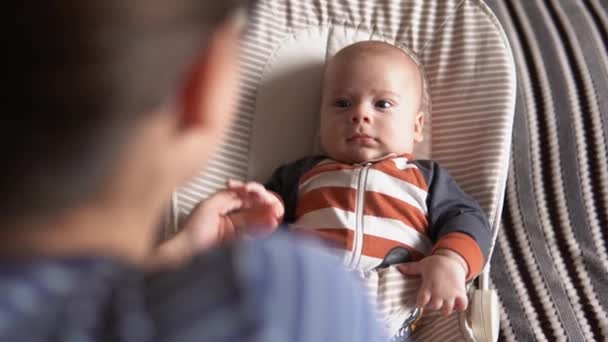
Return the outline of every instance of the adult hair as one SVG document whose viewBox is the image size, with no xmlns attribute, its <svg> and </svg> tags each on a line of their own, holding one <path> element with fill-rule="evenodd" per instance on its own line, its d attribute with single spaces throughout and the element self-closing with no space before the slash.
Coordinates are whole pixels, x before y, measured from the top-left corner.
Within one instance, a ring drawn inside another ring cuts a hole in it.
<svg viewBox="0 0 608 342">
<path fill-rule="evenodd" d="M 79 204 L 98 190 L 115 165 L 120 150 L 135 125 L 178 94 L 197 57 L 203 51 L 211 34 L 240 4 L 234 0 L 112 0 L 92 1 L 62 0 L 44 1 L 25 0 L 14 2 L 2 11 L 9 28 L 5 54 L 8 58 L 4 82 L 9 89 L 3 107 L 5 120 L 0 127 L 0 154 L 3 160 L 0 176 L 0 216 L 5 223 L 43 214 L 54 213 Z"/>
</svg>

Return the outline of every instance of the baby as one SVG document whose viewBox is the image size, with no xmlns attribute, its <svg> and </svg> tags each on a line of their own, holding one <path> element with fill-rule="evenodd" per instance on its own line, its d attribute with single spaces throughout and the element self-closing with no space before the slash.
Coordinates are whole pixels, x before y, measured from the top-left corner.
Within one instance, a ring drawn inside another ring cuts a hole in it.
<svg viewBox="0 0 608 342">
<path fill-rule="evenodd" d="M 412 154 L 415 142 L 421 142 L 425 111 L 429 106 L 424 76 L 415 59 L 403 50 L 387 43 L 372 41 L 365 41 L 348 46 L 337 53 L 326 65 L 323 81 L 320 128 L 321 144 L 327 155 L 304 158 L 277 169 L 265 188 L 256 183 L 228 182 L 230 191 L 254 193 L 259 200 L 248 209 L 230 215 L 236 229 L 250 224 L 275 225 L 283 221 L 296 229 L 314 233 L 334 246 L 346 265 L 359 272 L 377 292 L 377 298 L 391 297 L 381 277 L 389 275 L 383 269 L 397 270 L 400 278 L 418 279 L 416 294 L 402 305 L 408 309 L 393 311 L 386 323 L 391 334 L 395 334 L 416 306 L 439 311 L 446 315 L 466 309 L 467 303 L 465 284 L 480 272 L 487 257 L 491 239 L 490 228 L 482 211 L 474 200 L 462 191 L 446 171 L 433 161 L 415 159 Z M 405 278 L 400 274 L 420 276 Z"/>
</svg>

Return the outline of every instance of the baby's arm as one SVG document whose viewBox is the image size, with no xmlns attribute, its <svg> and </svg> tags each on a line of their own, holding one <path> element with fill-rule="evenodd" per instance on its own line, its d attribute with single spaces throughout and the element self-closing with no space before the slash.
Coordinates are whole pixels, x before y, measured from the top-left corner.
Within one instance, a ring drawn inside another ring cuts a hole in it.
<svg viewBox="0 0 608 342">
<path fill-rule="evenodd" d="M 439 249 L 433 254 L 422 259 L 421 261 L 408 263 L 398 266 L 401 272 L 408 275 L 420 275 L 422 280 L 416 301 L 418 306 L 427 308 L 431 310 L 441 310 L 442 314 L 447 317 L 455 310 L 459 312 L 463 311 L 467 308 L 468 304 L 465 285 L 468 272 L 468 267 L 466 262 L 460 255 L 449 249 Z"/>
<path fill-rule="evenodd" d="M 422 275 L 422 285 L 418 298 L 419 304 L 425 305 L 429 308 L 437 310 L 441 309 L 444 314 L 450 314 L 454 308 L 458 311 L 466 309 L 467 303 L 465 283 L 474 278 L 482 269 L 489 252 L 492 237 L 491 230 L 484 213 L 474 199 L 464 192 L 450 175 L 435 162 L 429 161 L 419 161 L 419 168 L 427 180 L 428 188 L 427 204 L 429 221 L 429 236 L 434 243 L 431 255 L 412 265 L 404 266 L 405 273 Z"/>
</svg>

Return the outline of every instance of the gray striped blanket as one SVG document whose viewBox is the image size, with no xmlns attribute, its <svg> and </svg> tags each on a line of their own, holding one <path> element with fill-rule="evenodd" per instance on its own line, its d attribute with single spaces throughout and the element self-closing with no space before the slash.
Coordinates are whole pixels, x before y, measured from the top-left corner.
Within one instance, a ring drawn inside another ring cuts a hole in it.
<svg viewBox="0 0 608 342">
<path fill-rule="evenodd" d="M 518 89 L 511 160 L 502 223 L 492 261 L 491 277 L 501 301 L 501 341 L 608 341 L 608 153 L 608 0 L 487 0 L 488 4 L 496 14 L 509 37 L 516 61 L 518 74 Z"/>
</svg>

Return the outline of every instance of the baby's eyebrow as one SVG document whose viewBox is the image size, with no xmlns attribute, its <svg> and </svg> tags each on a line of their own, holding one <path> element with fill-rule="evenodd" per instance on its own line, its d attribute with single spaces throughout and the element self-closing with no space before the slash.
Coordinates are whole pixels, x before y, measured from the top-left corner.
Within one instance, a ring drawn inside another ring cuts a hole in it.
<svg viewBox="0 0 608 342">
<path fill-rule="evenodd" d="M 378 90 L 374 92 L 376 92 L 383 95 L 390 95 L 388 96 L 393 97 L 397 98 L 401 96 L 397 93 L 389 90 Z"/>
<path fill-rule="evenodd" d="M 353 89 L 342 89 L 338 90 L 330 91 L 329 95 L 332 97 L 350 97 L 355 96 L 358 92 L 357 90 Z M 400 98 L 400 94 L 396 92 L 390 90 L 378 89 L 372 89 L 371 88 L 370 93 L 396 98 Z"/>
</svg>

